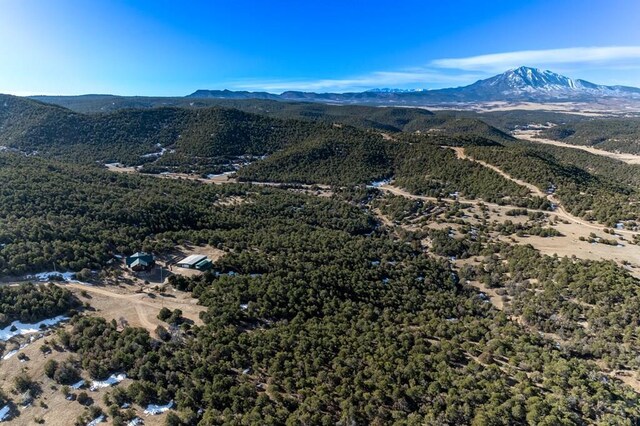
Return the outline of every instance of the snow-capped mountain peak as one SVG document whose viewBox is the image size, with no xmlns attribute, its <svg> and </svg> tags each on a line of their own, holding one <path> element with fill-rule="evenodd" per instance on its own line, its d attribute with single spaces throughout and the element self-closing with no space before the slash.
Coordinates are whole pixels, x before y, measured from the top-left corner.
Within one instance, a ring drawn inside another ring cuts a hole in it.
<svg viewBox="0 0 640 426">
<path fill-rule="evenodd" d="M 581 101 L 605 97 L 637 97 L 640 93 L 638 89 L 628 87 L 599 85 L 583 80 L 575 80 L 553 72 L 536 68 L 522 66 L 484 80 L 480 80 L 473 84 L 462 88 L 454 89 L 466 97 L 481 100 L 526 100 L 543 102 L 565 100 Z"/>
<path fill-rule="evenodd" d="M 577 90 L 579 86 L 574 80 L 551 71 L 522 66 L 518 68 L 509 70 L 503 73 L 488 79 L 479 82 L 493 87 L 501 92 L 528 92 Z"/>
<path fill-rule="evenodd" d="M 518 102 L 598 102 L 604 99 L 623 99 L 627 101 L 640 101 L 640 88 L 621 86 L 612 86 L 600 85 L 579 79 L 575 80 L 554 72 L 531 67 L 521 66 L 498 75 L 461 87 L 428 90 L 412 89 L 396 89 L 384 88 L 372 89 L 365 92 L 345 93 L 322 93 L 286 92 L 280 95 L 264 93 L 202 91 L 194 93 L 191 97 L 226 97 L 239 96 L 255 98 L 314 101 L 323 102 L 347 103 L 404 104 L 414 106 L 453 102 L 491 102 L 495 101 Z"/>
</svg>

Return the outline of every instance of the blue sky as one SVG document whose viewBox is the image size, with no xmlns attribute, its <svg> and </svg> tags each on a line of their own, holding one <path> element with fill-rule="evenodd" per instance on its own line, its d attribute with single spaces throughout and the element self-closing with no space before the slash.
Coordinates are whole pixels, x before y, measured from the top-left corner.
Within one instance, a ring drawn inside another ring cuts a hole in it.
<svg viewBox="0 0 640 426">
<path fill-rule="evenodd" d="M 185 95 L 199 89 L 264 90 L 274 92 L 289 90 L 332 91 L 358 91 L 376 87 L 435 88 L 465 85 L 520 65 L 540 67 L 598 83 L 640 86 L 640 3 L 636 0 L 475 1 L 351 0 L 228 1 L 102 0 L 0 0 L 0 92 L 20 95 L 106 93 L 126 95 Z"/>
</svg>

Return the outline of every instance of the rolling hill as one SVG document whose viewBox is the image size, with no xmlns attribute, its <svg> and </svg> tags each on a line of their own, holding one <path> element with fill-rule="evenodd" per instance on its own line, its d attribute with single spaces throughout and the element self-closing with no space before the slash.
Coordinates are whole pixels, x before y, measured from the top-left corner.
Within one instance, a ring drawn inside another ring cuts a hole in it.
<svg viewBox="0 0 640 426">
<path fill-rule="evenodd" d="M 268 154 L 284 147 L 327 132 L 334 136 L 336 125 L 344 125 L 361 129 L 388 132 L 431 132 L 443 135 L 471 134 L 498 141 L 510 140 L 509 136 L 477 119 L 456 117 L 448 114 L 434 114 L 424 109 L 382 108 L 359 106 L 336 106 L 302 103 L 290 103 L 267 101 L 234 101 L 225 107 L 189 108 L 168 107 L 135 109 L 123 109 L 101 114 L 85 114 L 35 100 L 5 95 L 0 96 L 0 145 L 28 154 L 35 153 L 51 157 L 72 159 L 76 161 L 109 163 L 118 162 L 129 165 L 138 165 L 153 162 L 162 156 L 185 155 L 177 161 L 184 163 L 195 158 Z"/>
</svg>

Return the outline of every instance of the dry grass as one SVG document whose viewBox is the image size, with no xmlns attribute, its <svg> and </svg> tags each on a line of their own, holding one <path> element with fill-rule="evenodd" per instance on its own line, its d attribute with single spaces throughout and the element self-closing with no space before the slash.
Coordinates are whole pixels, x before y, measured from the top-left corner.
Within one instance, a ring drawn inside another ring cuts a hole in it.
<svg viewBox="0 0 640 426">
<path fill-rule="evenodd" d="M 86 311 L 87 315 L 103 317 L 109 321 L 115 319 L 120 324 L 146 328 L 153 336 L 155 328 L 159 325 L 167 326 L 156 317 L 162 307 L 181 310 L 184 316 L 198 325 L 202 324 L 198 314 L 206 309 L 198 305 L 196 300 L 186 293 L 169 289 L 165 295 L 153 293 L 148 289 L 144 292 L 139 292 L 139 287 L 134 285 L 101 287 L 73 283 L 59 284 L 71 290 L 82 302 L 88 302 L 93 310 Z M 51 354 L 45 355 L 39 349 L 42 344 L 54 338 L 52 334 L 34 341 L 19 351 L 29 357 L 28 362 L 20 362 L 16 355 L 6 360 L 0 361 L 0 388 L 15 402 L 20 402 L 20 396 L 12 393 L 14 377 L 24 371 L 37 382 L 43 391 L 29 407 L 19 409 L 20 415 L 5 424 L 10 425 L 18 425 L 35 424 L 35 418 L 43 418 L 46 425 L 65 426 L 72 424 L 86 409 L 77 402 L 66 400 L 58 385 L 44 375 L 44 364 L 48 359 L 63 360 L 74 354 L 55 350 Z M 163 425 L 166 415 L 144 416 L 142 407 L 134 407 L 139 417 L 145 418 L 145 425 Z M 87 391 L 96 404 L 106 411 L 107 408 L 102 399 L 109 389 L 101 389 L 94 392 Z M 16 343 L 7 343 L 7 351 L 23 342 L 28 341 L 30 336 L 18 338 Z M 132 380 L 126 380 L 116 386 L 127 386 Z"/>
<path fill-rule="evenodd" d="M 3 423 L 9 426 L 28 425 L 36 425 L 35 418 L 44 418 L 45 425 L 58 426 L 71 426 L 77 418 L 87 410 L 76 401 L 70 401 L 66 399 L 61 391 L 62 386 L 55 383 L 44 374 L 44 365 L 50 358 L 61 362 L 74 354 L 64 351 L 54 351 L 46 356 L 40 350 L 40 346 L 47 341 L 51 340 L 52 336 L 38 339 L 19 351 L 24 354 L 30 359 L 25 362 L 20 362 L 16 355 L 7 360 L 0 361 L 0 387 L 15 403 L 19 403 L 21 398 L 13 392 L 13 382 L 15 377 L 24 371 L 30 377 L 36 381 L 41 390 L 40 394 L 27 408 L 19 407 L 19 415 L 7 422 Z M 134 406 L 138 416 L 144 419 L 146 426 L 163 425 L 166 415 L 152 416 L 144 416 L 144 407 Z M 96 405 L 106 412 L 107 408 L 103 400 L 105 394 L 109 392 L 109 388 L 104 388 L 93 392 L 85 389 Z M 128 386 L 132 381 L 127 379 L 116 386 Z M 81 391 L 73 391 L 77 394 Z M 89 379 L 85 374 L 84 378 Z"/>
<path fill-rule="evenodd" d="M 519 237 L 515 235 L 507 237 L 497 237 L 504 241 L 512 243 L 530 244 L 543 254 L 563 256 L 575 256 L 582 259 L 597 260 L 612 260 L 624 267 L 635 277 L 640 278 L 640 246 L 629 243 L 630 236 L 638 233 L 622 230 L 616 230 L 617 238 L 624 237 L 626 241 L 621 241 L 623 247 L 616 247 L 603 244 L 591 244 L 586 241 L 580 241 L 580 237 L 587 239 L 592 232 L 596 232 L 597 235 L 612 238 L 612 236 L 604 233 L 605 226 L 584 221 L 569 214 L 564 209 L 560 208 L 555 212 L 547 212 L 552 219 L 556 216 L 560 219 L 553 227 L 564 236 L 558 237 L 539 237 L 535 236 Z M 488 221 L 502 222 L 509 220 L 516 223 L 526 219 L 506 215 L 507 211 L 512 210 L 513 206 L 501 206 L 489 203 L 481 203 L 488 207 Z M 426 201 L 437 201 L 432 197 L 417 196 L 391 185 L 385 185 L 379 189 L 397 195 L 415 199 L 422 199 Z M 474 207 L 468 214 L 476 213 L 482 216 L 479 206 L 480 201 L 460 199 L 462 203 L 470 204 Z M 430 228 L 444 228 L 452 225 L 448 224 L 432 224 Z"/>
<path fill-rule="evenodd" d="M 126 321 L 127 325 L 146 328 L 152 334 L 158 325 L 166 325 L 156 317 L 163 306 L 172 310 L 179 309 L 183 312 L 183 316 L 198 325 L 202 324 L 199 315 L 205 308 L 197 304 L 197 299 L 193 298 L 187 293 L 174 290 L 169 287 L 165 295 L 147 289 L 142 293 L 137 286 L 111 286 L 105 287 L 89 286 L 73 283 L 69 283 L 62 286 L 71 290 L 80 299 L 89 303 L 94 310 L 92 314 L 110 320 L 114 319 L 119 322 Z"/>
</svg>

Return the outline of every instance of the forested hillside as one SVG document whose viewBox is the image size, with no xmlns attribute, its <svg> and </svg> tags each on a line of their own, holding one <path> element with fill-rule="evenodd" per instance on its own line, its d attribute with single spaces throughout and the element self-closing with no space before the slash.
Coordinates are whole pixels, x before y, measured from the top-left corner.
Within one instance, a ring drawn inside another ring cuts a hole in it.
<svg viewBox="0 0 640 426">
<path fill-rule="evenodd" d="M 467 150 L 473 157 L 495 165 L 513 176 L 534 184 L 540 189 L 554 192 L 567 210 L 577 216 L 613 226 L 620 221 L 640 221 L 640 213 L 637 202 L 640 198 L 640 194 L 637 189 L 640 167 L 626 164 L 591 154 L 578 152 L 566 148 L 544 147 L 529 143 L 520 143 L 499 147 L 468 147 Z"/>
<path fill-rule="evenodd" d="M 59 315 L 67 314 L 72 309 L 80 306 L 80 302 L 67 290 L 51 284 L 38 286 L 31 284 L 16 287 L 0 286 L 0 330 L 13 321 L 18 320 L 24 323 L 33 323 Z"/>
<path fill-rule="evenodd" d="M 277 211 L 284 218 L 317 222 L 329 227 L 333 226 L 330 222 L 298 211 L 286 202 L 286 192 L 238 185 L 211 186 L 190 182 L 162 180 L 133 175 L 119 175 L 92 167 L 53 162 L 11 154 L 0 154 L 0 179 L 3 183 L 0 196 L 0 274 L 19 274 L 51 268 L 53 261 L 59 268 L 77 271 L 83 268 L 98 268 L 105 265 L 115 254 L 132 253 L 141 249 L 152 251 L 172 247 L 181 239 L 188 237 L 196 241 L 217 241 L 212 233 L 259 226 L 260 212 Z M 247 198 L 246 202 L 231 208 L 223 207 L 223 201 L 232 195 Z M 355 228 L 361 232 L 369 231 L 372 223 L 361 217 Z M 336 204 L 334 208 L 338 211 L 351 209 L 347 204 Z M 246 221 L 238 216 L 242 212 L 253 219 Z M 327 201 L 313 199 L 315 203 L 323 204 Z"/>
<path fill-rule="evenodd" d="M 557 348 L 548 340 L 511 321 L 463 283 L 447 261 L 425 253 L 409 233 L 401 237 L 380 226 L 372 215 L 338 198 L 326 199 L 281 190 L 229 185 L 219 187 L 140 176 L 122 176 L 95 169 L 9 155 L 2 168 L 25 171 L 9 182 L 17 191 L 13 204 L 31 194 L 34 201 L 23 209 L 35 213 L 23 222 L 38 240 L 47 239 L 41 217 L 55 223 L 57 216 L 73 224 L 59 238 L 73 242 L 76 249 L 100 252 L 107 242 L 125 244 L 137 235 L 157 251 L 181 238 L 222 247 L 229 253 L 215 264 L 215 270 L 197 278 L 174 278 L 170 281 L 177 289 L 190 290 L 207 309 L 202 326 L 181 325 L 179 335 L 164 342 L 144 331 L 89 316 L 74 318 L 71 328 L 58 334 L 54 343 L 79 356 L 81 371 L 93 379 L 124 371 L 132 382 L 111 391 L 118 404 L 110 415 L 119 417 L 123 403 L 148 404 L 174 400 L 182 423 L 215 424 L 229 422 L 271 424 L 298 422 L 313 424 L 410 422 L 438 424 L 580 424 L 592 422 L 620 423 L 625 419 L 640 419 L 639 396 L 615 381 L 607 381 L 594 363 Z M 233 194 L 246 200 L 239 205 L 215 204 L 222 197 Z M 7 238 L 4 254 L 23 244 Z M 105 231 L 84 228 L 91 222 Z M 80 180 L 86 183 L 86 191 L 77 187 Z M 49 182 L 38 190 L 46 174 Z M 22 239 L 30 235 L 21 227 Z"/>
<path fill-rule="evenodd" d="M 281 228 L 279 217 L 270 216 L 261 231 L 253 235 L 239 254 L 227 257 L 221 267 L 240 273 L 233 276 L 206 276 L 177 284 L 194 290 L 207 309 L 204 326 L 193 329 L 184 340 L 162 344 L 155 349 L 136 332 L 117 333 L 115 325 L 96 319 L 77 320 L 72 331 L 63 338 L 68 348 L 82 355 L 83 364 L 99 374 L 123 370 L 137 380 L 118 396 L 122 402 L 176 401 L 184 421 L 199 420 L 206 425 L 230 421 L 242 423 L 283 424 L 291 421 L 311 424 L 412 422 L 434 424 L 582 424 L 592 422 L 616 423 L 638 418 L 638 395 L 602 378 L 592 364 L 559 350 L 535 333 L 525 331 L 460 284 L 444 263 L 432 260 L 401 241 L 393 242 L 386 235 L 358 236 L 339 228 L 332 230 L 299 222 Z M 140 357 L 128 357 L 120 348 L 132 341 L 139 341 Z M 99 348 L 86 336 L 105 335 Z M 205 408 L 201 418 L 197 414 L 198 408 Z"/>
<path fill-rule="evenodd" d="M 7 106 L 0 110 L 0 145 L 12 148 L 0 152 L 0 276 L 5 282 L 46 270 L 95 270 L 92 288 L 81 284 L 0 286 L 0 329 L 15 320 L 35 321 L 56 315 L 73 315 L 72 322 L 41 345 L 42 356 L 51 357 L 43 368 L 30 363 L 0 397 L 18 421 L 31 421 L 16 408 L 21 384 L 30 383 L 65 394 L 64 404 L 74 404 L 69 386 L 81 378 L 98 379 L 125 372 L 128 380 L 112 388 L 76 421 L 82 425 L 103 401 L 109 420 L 118 425 L 134 417 L 122 406 L 175 403 L 175 412 L 166 416 L 167 424 L 409 424 L 536 425 L 635 424 L 640 422 L 640 392 L 619 379 L 618 370 L 630 374 L 639 368 L 637 269 L 629 260 L 606 262 L 545 255 L 526 243 L 549 239 L 594 250 L 633 244 L 633 230 L 638 222 L 638 167 L 579 151 L 518 141 L 477 120 L 452 114 L 417 110 L 289 104 L 259 114 L 228 108 L 161 108 L 86 115 L 24 99 L 3 96 Z M 135 287 L 113 259 L 142 250 L 159 255 L 174 253 L 177 247 L 204 247 L 221 254 L 210 271 L 190 277 L 176 273 L 154 291 L 142 274 Z M 615 228 L 623 220 L 624 235 L 593 225 L 602 235 L 577 238 L 577 227 L 553 208 Z M 164 306 L 174 299 L 204 306 L 188 319 Z M 105 321 L 91 303 L 105 303 L 110 293 L 122 308 Z M 201 177 L 206 172 L 233 166 L 238 183 Z M 122 174 L 109 171 L 95 161 L 145 166 Z M 153 309 L 155 299 L 163 306 L 156 323 L 142 322 L 144 309 Z M 147 329 L 128 326 L 131 310 Z M 8 342 L 1 350 L 21 347 L 26 340 Z M 392 185 L 377 189 L 370 184 L 391 179 Z M 190 174 L 149 175 L 171 169 Z M 403 196 L 384 194 L 392 189 Z M 259 108 L 275 107 L 266 101 Z"/>
<path fill-rule="evenodd" d="M 630 153 L 635 154 L 640 154 L 640 119 L 636 118 L 614 119 L 594 119 L 558 125 L 544 130 L 541 134 L 542 137 L 561 141 L 567 143 L 592 146 L 600 149 Z"/>
<path fill-rule="evenodd" d="M 495 140 L 510 140 L 509 135 L 484 122 L 484 115 L 460 112 L 432 112 L 422 108 L 390 107 L 378 107 L 358 105 L 337 105 L 303 102 L 288 102 L 260 99 L 175 98 L 154 98 L 87 95 L 76 97 L 32 97 L 38 100 L 67 108 L 80 113 L 111 113 L 122 110 L 133 109 L 148 109 L 174 107 L 189 109 L 205 109 L 213 107 L 232 108 L 251 113 L 274 118 L 311 121 L 329 124 L 338 123 L 366 129 L 374 129 L 386 132 L 423 132 L 433 129 L 438 132 L 449 135 L 457 135 L 474 133 Z M 502 126 L 503 121 L 495 120 Z"/>
<path fill-rule="evenodd" d="M 468 279 L 479 279 L 492 288 L 497 288 L 507 301 L 508 313 L 519 317 L 533 329 L 546 333 L 553 333 L 563 340 L 563 345 L 582 357 L 603 359 L 612 368 L 637 370 L 640 348 L 634 336 L 639 323 L 636 314 L 640 300 L 638 282 L 623 269 L 616 266 L 613 262 L 584 260 L 543 256 L 529 246 L 513 246 L 501 245 L 493 248 L 496 255 L 466 275 Z"/>
<path fill-rule="evenodd" d="M 241 180 L 298 183 L 317 183 L 339 185 L 363 184 L 392 177 L 398 144 L 387 141 L 378 133 L 365 132 L 352 128 L 338 128 L 330 132 L 312 137 L 304 142 L 275 153 L 266 159 L 252 164 L 239 170 L 237 174 Z"/>
<path fill-rule="evenodd" d="M 186 162 L 193 158 L 267 154 L 290 144 L 301 141 L 312 134 L 322 133 L 323 128 L 308 122 L 284 121 L 241 112 L 237 110 L 217 108 L 194 110 L 174 108 L 164 108 L 149 110 L 124 110 L 102 115 L 83 115 L 58 107 L 10 96 L 1 96 L 0 100 L 5 106 L 0 109 L 0 140 L 4 146 L 26 153 L 82 162 L 119 162 L 128 165 L 137 165 L 152 162 L 164 154 L 171 155 L 173 150 Z"/>
</svg>

